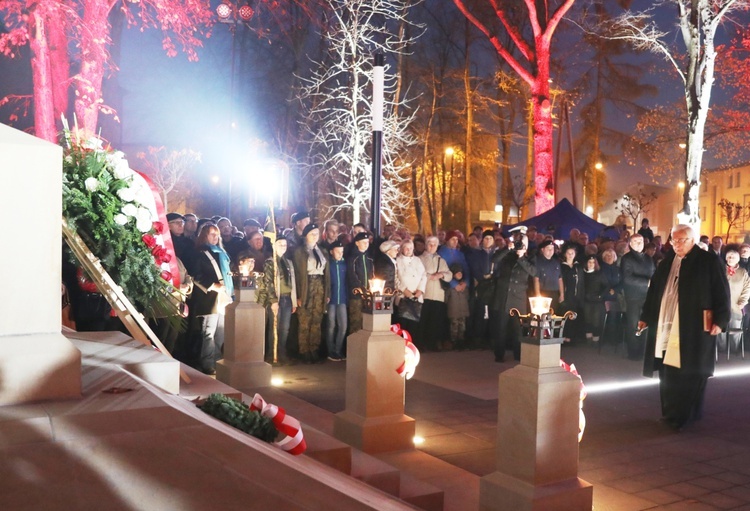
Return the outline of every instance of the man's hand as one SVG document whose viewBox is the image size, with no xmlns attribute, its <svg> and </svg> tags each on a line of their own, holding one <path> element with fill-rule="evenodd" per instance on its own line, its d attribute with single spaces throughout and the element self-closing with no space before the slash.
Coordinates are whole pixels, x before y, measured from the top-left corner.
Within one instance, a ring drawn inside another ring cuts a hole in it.
<svg viewBox="0 0 750 511">
<path fill-rule="evenodd" d="M 421 298 L 419 297 L 423 296 L 423 292 L 421 290 L 417 290 L 414 294 L 413 296 L 417 298 Z"/>
<path fill-rule="evenodd" d="M 713 324 L 709 333 L 713 336 L 720 334 L 722 331 L 721 327 L 718 325 L 714 324 L 714 326 Z"/>
<path fill-rule="evenodd" d="M 459 292 L 463 292 L 466 289 L 467 285 L 465 282 L 462 282 L 458 284 L 455 289 Z"/>
<path fill-rule="evenodd" d="M 276 302 L 271 304 L 271 309 L 274 315 L 276 315 L 278 314 L 279 306 L 278 302 Z"/>
<path fill-rule="evenodd" d="M 407 298 L 411 298 L 414 296 L 412 292 L 410 290 L 406 289 L 403 291 L 403 295 Z"/>
<path fill-rule="evenodd" d="M 645 322 L 641 321 L 639 321 L 637 325 L 637 329 L 639 330 L 643 330 L 644 329 L 648 326 Z"/>
</svg>

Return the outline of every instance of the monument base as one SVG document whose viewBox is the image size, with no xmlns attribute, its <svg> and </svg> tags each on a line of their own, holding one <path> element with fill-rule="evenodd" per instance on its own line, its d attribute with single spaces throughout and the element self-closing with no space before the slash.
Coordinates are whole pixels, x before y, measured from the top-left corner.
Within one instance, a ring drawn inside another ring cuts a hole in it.
<svg viewBox="0 0 750 511">
<path fill-rule="evenodd" d="M 36 333 L 25 335 L 10 335 L 0 337 L 0 406 L 43 400 L 77 398 L 81 398 L 81 353 L 60 333 Z"/>
<path fill-rule="evenodd" d="M 261 361 L 243 362 L 221 359 L 216 364 L 216 379 L 232 387 L 239 389 L 243 389 L 269 386 L 271 384 L 272 368 L 270 364 Z"/>
<path fill-rule="evenodd" d="M 407 450 L 414 448 L 415 423 L 414 419 L 405 415 L 382 416 L 366 418 L 349 411 L 343 411 L 336 414 L 334 418 L 334 437 L 366 453 L 378 453 Z"/>
<path fill-rule="evenodd" d="M 480 478 L 480 511 L 591 511 L 593 499 L 593 485 L 579 478 L 574 478 L 547 485 L 535 486 L 521 480 L 500 472 L 495 472 Z"/>
</svg>

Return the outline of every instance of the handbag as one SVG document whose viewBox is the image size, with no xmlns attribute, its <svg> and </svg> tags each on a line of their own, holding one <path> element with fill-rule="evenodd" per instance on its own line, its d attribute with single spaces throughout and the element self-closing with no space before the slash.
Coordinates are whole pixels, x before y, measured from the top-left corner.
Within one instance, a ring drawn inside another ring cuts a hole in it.
<svg viewBox="0 0 750 511">
<path fill-rule="evenodd" d="M 405 298 L 400 300 L 398 307 L 398 316 L 406 320 L 417 322 L 420 320 L 422 307 L 423 304 L 414 298 Z"/>
</svg>

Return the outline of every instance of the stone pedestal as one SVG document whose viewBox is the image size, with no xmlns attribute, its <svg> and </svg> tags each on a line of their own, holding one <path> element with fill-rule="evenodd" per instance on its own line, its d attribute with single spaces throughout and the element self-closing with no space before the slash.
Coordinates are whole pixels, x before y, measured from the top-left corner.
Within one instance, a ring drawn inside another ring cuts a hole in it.
<svg viewBox="0 0 750 511">
<path fill-rule="evenodd" d="M 235 301 L 226 308 L 225 323 L 224 358 L 218 361 L 216 365 L 216 379 L 237 389 L 253 388 L 269 386 L 271 381 L 272 366 L 264 361 L 265 347 L 265 309 L 255 301 L 255 289 L 235 287 Z"/>
<path fill-rule="evenodd" d="M 405 381 L 395 370 L 404 362 L 404 339 L 390 332 L 391 315 L 386 314 L 363 314 L 364 329 L 347 337 L 346 409 L 334 417 L 334 437 L 367 453 L 378 453 L 413 449 L 413 439 L 415 432 L 415 420 L 404 414 Z"/>
<path fill-rule="evenodd" d="M 23 239 L 20 249 L 8 246 L 0 254 L 0 281 L 4 287 L 0 298 L 0 405 L 15 404 L 29 401 L 81 397 L 81 376 L 80 353 L 61 333 L 61 285 L 62 239 L 61 224 L 62 202 L 62 151 L 60 147 L 4 125 L 0 124 L 0 216 L 7 219 L 15 219 L 32 229 Z"/>
<path fill-rule="evenodd" d="M 578 437 L 580 380 L 559 366 L 560 344 L 535 345 L 523 342 L 520 365 L 499 375 L 497 466 L 497 471 L 483 477 L 480 482 L 480 509 L 484 511 L 588 511 L 592 509 L 593 486 L 578 478 Z"/>
</svg>

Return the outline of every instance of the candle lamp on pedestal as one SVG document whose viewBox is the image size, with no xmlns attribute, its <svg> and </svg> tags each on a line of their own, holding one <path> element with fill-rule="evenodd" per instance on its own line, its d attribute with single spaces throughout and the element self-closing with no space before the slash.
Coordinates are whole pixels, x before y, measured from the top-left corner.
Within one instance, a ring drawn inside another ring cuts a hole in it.
<svg viewBox="0 0 750 511">
<path fill-rule="evenodd" d="M 376 453 L 414 449 L 415 421 L 404 414 L 405 386 L 404 379 L 398 372 L 398 368 L 403 366 L 405 357 L 404 339 L 390 330 L 394 299 L 398 291 L 385 288 L 385 282 L 380 279 L 371 279 L 369 289 L 358 289 L 354 291 L 363 297 L 363 329 L 350 335 L 347 340 L 347 353 L 345 410 L 336 414 L 334 421 L 334 437 L 367 453 Z"/>
<path fill-rule="evenodd" d="M 239 271 L 233 277 L 235 288 L 235 301 L 226 307 L 225 318 L 225 331 L 224 358 L 218 361 L 216 368 L 218 380 L 239 389 L 257 388 L 270 385 L 272 370 L 271 365 L 264 361 L 265 351 L 265 309 L 256 302 L 256 280 L 260 274 L 253 272 L 254 259 L 245 259 L 239 263 Z"/>
<path fill-rule="evenodd" d="M 565 322 L 576 317 L 574 311 L 558 316 L 550 309 L 551 298 L 531 297 L 530 302 L 531 313 L 523 315 L 516 309 L 511 309 L 510 314 L 519 318 L 523 332 L 520 364 L 500 374 L 498 400 L 497 470 L 483 477 L 480 482 L 480 510 L 514 510 L 555 511 L 560 509 L 579 511 L 592 509 L 593 486 L 578 477 L 578 444 L 580 397 L 580 379 L 562 368 L 560 362 L 560 350 Z"/>
</svg>

